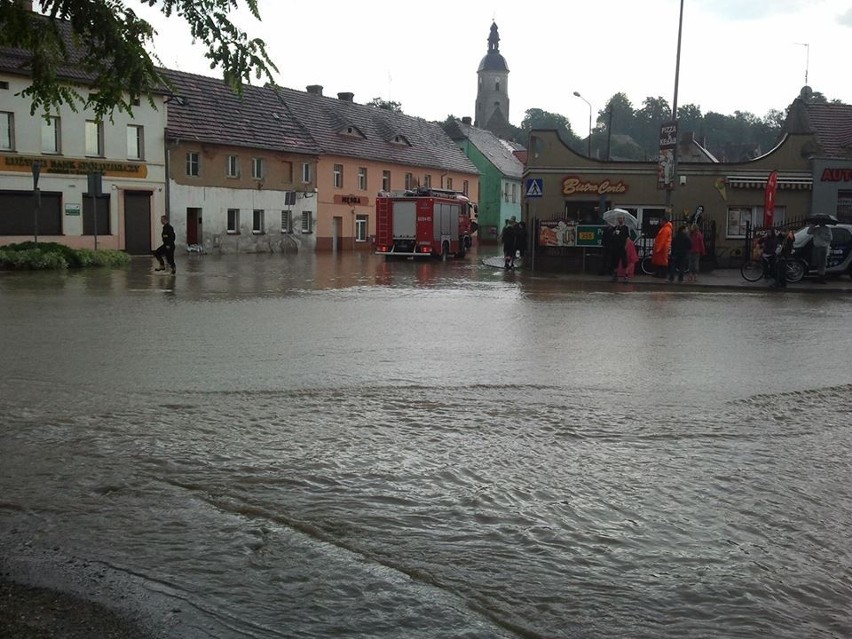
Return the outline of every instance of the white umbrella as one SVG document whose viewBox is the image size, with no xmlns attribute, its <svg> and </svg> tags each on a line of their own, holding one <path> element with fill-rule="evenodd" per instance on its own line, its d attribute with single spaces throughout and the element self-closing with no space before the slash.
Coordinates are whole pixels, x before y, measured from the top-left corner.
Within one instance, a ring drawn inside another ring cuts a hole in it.
<svg viewBox="0 0 852 639">
<path fill-rule="evenodd" d="M 629 228 L 634 231 L 639 229 L 639 223 L 637 218 L 629 212 L 623 209 L 615 208 L 605 212 L 602 217 L 608 223 L 615 224 L 619 217 L 623 217 L 625 225 Z"/>
</svg>

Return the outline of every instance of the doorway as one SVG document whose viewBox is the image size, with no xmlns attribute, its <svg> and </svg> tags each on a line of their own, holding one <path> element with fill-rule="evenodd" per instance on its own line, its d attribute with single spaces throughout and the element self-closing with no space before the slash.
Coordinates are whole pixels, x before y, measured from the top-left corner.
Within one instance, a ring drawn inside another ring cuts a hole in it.
<svg viewBox="0 0 852 639">
<path fill-rule="evenodd" d="M 341 247 L 342 225 L 343 217 L 333 217 L 332 224 L 332 252 L 337 253 Z"/>
<path fill-rule="evenodd" d="M 151 201 L 152 193 L 148 191 L 124 191 L 124 213 L 125 251 L 131 255 L 149 255 L 152 249 L 152 232 Z"/>
<path fill-rule="evenodd" d="M 186 242 L 188 246 L 199 244 L 199 240 L 202 235 L 201 230 L 202 217 L 201 214 L 202 210 L 199 208 L 187 208 L 186 213 Z"/>
</svg>

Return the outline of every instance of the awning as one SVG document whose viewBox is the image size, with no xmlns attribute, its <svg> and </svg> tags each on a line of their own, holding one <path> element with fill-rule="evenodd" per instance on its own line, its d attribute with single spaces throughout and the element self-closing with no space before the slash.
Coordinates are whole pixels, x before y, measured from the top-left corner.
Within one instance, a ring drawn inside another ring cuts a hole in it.
<svg viewBox="0 0 852 639">
<path fill-rule="evenodd" d="M 768 173 L 765 177 L 750 175 L 730 175 L 725 177 L 725 184 L 731 188 L 754 189 L 758 189 L 762 190 L 766 188 L 768 177 Z M 777 189 L 782 190 L 812 190 L 813 186 L 813 178 L 809 176 L 807 177 L 786 177 L 779 175 L 777 182 Z"/>
</svg>

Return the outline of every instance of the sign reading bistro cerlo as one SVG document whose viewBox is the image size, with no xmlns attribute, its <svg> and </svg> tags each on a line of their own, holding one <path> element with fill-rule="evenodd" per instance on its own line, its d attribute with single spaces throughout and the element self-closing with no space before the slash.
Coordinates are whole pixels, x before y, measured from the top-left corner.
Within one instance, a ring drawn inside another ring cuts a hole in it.
<svg viewBox="0 0 852 639">
<path fill-rule="evenodd" d="M 147 178 L 147 165 L 142 163 L 120 162 L 105 160 L 94 160 L 90 159 L 80 160 L 61 158 L 37 158 L 14 156 L 2 156 L 2 162 L 0 166 L 0 170 L 31 173 L 34 162 L 39 161 L 41 174 L 86 175 L 90 173 L 100 173 L 105 176 L 143 178 Z"/>
<path fill-rule="evenodd" d="M 628 185 L 621 180 L 613 181 L 606 179 L 599 181 L 595 181 L 585 180 L 576 176 L 569 176 L 563 179 L 562 186 L 562 195 L 566 196 L 577 195 L 588 195 L 625 194 L 628 190 Z"/>
</svg>

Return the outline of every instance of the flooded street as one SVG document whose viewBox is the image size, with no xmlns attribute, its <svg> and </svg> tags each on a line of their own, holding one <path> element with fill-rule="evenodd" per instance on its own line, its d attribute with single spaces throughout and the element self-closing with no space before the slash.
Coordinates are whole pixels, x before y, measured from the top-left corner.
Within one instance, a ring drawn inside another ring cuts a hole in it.
<svg viewBox="0 0 852 639">
<path fill-rule="evenodd" d="M 179 261 L 177 278 L 154 274 L 144 258 L 125 270 L 60 273 L 0 273 L 0 571 L 80 593 L 143 616 L 154 636 L 200 638 L 517 638 L 852 637 L 852 468 L 850 296 L 619 285 L 488 268 L 475 257 L 451 262 L 385 262 L 374 255 L 321 255 L 195 256 Z"/>
</svg>

